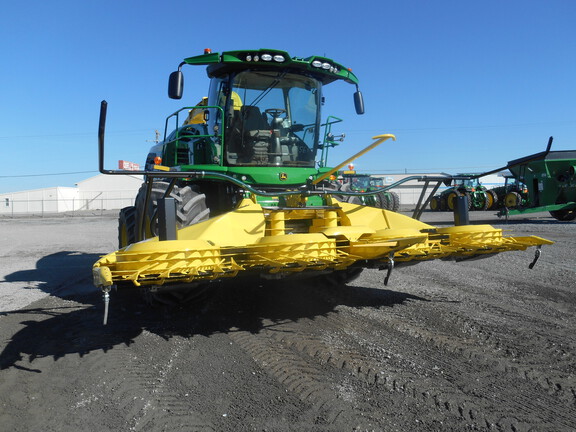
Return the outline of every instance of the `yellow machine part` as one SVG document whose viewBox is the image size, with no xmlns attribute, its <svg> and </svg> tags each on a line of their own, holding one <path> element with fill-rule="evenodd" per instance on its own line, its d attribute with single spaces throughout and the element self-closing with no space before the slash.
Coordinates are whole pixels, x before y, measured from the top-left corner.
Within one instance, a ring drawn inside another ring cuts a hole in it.
<svg viewBox="0 0 576 432">
<path fill-rule="evenodd" d="M 380 262 L 384 265 L 392 259 L 398 262 L 419 261 L 443 258 L 464 258 L 517 250 L 554 243 L 536 236 L 516 237 L 504 237 L 501 230 L 488 225 L 472 225 L 438 228 L 395 212 L 359 205 L 334 201 L 334 208 L 318 208 L 266 209 L 246 198 L 236 210 L 191 226 L 178 230 L 178 240 L 161 241 L 156 237 L 132 244 L 101 258 L 93 267 L 95 285 L 104 288 L 120 283 L 131 283 L 136 286 L 199 282 L 251 274 L 285 276 L 306 271 L 342 270 L 358 262 L 377 267 Z"/>
</svg>

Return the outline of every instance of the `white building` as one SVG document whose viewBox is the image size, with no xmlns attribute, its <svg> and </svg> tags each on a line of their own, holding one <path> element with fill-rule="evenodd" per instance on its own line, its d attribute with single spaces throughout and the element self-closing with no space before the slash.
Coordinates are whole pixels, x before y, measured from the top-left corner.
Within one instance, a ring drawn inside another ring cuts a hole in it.
<svg viewBox="0 0 576 432">
<path fill-rule="evenodd" d="M 142 176 L 130 175 L 105 175 L 101 174 L 76 183 L 76 187 L 55 187 L 0 194 L 0 215 L 57 213 L 90 210 L 106 210 L 119 209 L 133 204 L 137 192 L 143 181 Z"/>
<path fill-rule="evenodd" d="M 56 187 L 0 194 L 0 216 L 8 216 L 18 214 L 36 214 L 99 210 L 113 210 L 133 205 L 137 192 L 143 181 L 142 176 L 134 175 L 106 175 L 100 174 L 77 183 L 75 187 Z M 403 208 L 416 206 L 426 182 L 410 180 L 391 189 L 400 196 L 400 203 Z M 443 173 L 429 174 L 399 174 L 373 175 L 383 179 L 384 185 L 388 186 L 412 176 L 438 177 L 449 176 Z M 481 178 L 482 184 L 489 188 L 504 184 L 504 178 L 495 174 Z M 436 182 L 432 180 L 428 186 L 423 201 L 432 191 Z M 436 193 L 446 188 L 443 183 Z"/>
</svg>

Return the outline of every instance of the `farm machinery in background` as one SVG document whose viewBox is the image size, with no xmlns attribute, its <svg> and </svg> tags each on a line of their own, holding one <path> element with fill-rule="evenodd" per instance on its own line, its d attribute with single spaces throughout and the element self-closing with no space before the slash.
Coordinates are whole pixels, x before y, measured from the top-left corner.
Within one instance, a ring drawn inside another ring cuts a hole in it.
<svg viewBox="0 0 576 432">
<path fill-rule="evenodd" d="M 369 206 L 347 202 L 338 197 L 366 197 L 376 195 L 375 191 L 338 190 L 329 178 L 348 163 L 394 136 L 380 135 L 374 137 L 374 142 L 332 169 L 327 164 L 328 151 L 334 144 L 330 128 L 341 119 L 329 117 L 323 122 L 321 116 L 325 86 L 342 81 L 355 86 L 354 101 L 358 115 L 364 112 L 363 98 L 358 88 L 358 80 L 351 70 L 323 56 L 292 57 L 285 51 L 261 49 L 212 53 L 186 58 L 170 76 L 168 93 L 171 98 L 180 99 L 183 93 L 183 65 L 205 65 L 210 82 L 208 95 L 198 106 L 186 106 L 167 117 L 163 141 L 151 148 L 142 172 L 104 169 L 104 143 L 107 103 L 101 103 L 98 139 L 100 172 L 112 175 L 143 175 L 145 180 L 135 199 L 135 204 L 121 210 L 119 216 L 119 249 L 102 257 L 93 266 L 94 284 L 104 292 L 106 322 L 110 289 L 140 288 L 151 301 L 162 304 L 200 299 L 218 283 L 241 279 L 248 283 L 263 283 L 280 279 L 311 278 L 331 284 L 346 283 L 366 268 L 386 270 L 384 281 L 386 285 L 395 265 L 435 259 L 460 260 L 537 247 L 536 261 L 541 246 L 553 242 L 534 236 L 504 236 L 501 230 L 488 225 L 467 225 L 438 228 L 401 214 Z M 418 177 L 426 186 L 437 179 Z M 378 193 L 396 186 L 398 182 L 380 189 Z"/>
<path fill-rule="evenodd" d="M 514 208 L 518 208 L 526 206 L 528 202 L 528 191 L 527 187 L 510 173 L 508 171 L 502 175 L 505 180 L 504 185 L 495 187 L 491 189 L 496 196 L 496 202 L 495 209 Z"/>
<path fill-rule="evenodd" d="M 498 209 L 498 216 L 514 215 L 548 211 L 555 218 L 560 221 L 571 221 L 576 219 L 576 150 L 551 151 L 552 137 L 550 137 L 545 151 L 510 161 L 506 166 L 480 174 L 458 174 L 452 177 L 453 186 L 432 197 L 430 201 L 430 209 L 435 211 L 454 210 L 455 199 L 459 196 L 466 196 L 468 208 L 475 210 L 487 210 Z M 495 173 L 506 171 L 510 171 L 504 174 L 505 184 L 496 188 L 488 189 L 481 185 L 480 178 Z"/>
<path fill-rule="evenodd" d="M 576 219 L 576 150 L 551 151 L 553 139 L 551 136 L 545 151 L 510 161 L 506 166 L 484 174 L 485 175 L 505 170 L 509 170 L 511 174 L 506 183 L 509 190 L 505 190 L 503 202 L 505 206 L 499 211 L 498 216 L 523 214 L 547 211 L 556 219 L 560 221 L 571 221 Z"/>
<path fill-rule="evenodd" d="M 384 189 L 384 184 L 382 179 L 368 174 L 361 174 L 356 172 L 353 165 L 349 165 L 349 169 L 342 172 L 341 176 L 343 182 L 339 189 L 343 191 L 364 192 L 374 192 L 374 195 L 343 196 L 339 199 L 350 203 L 366 205 L 387 210 L 398 211 L 400 207 L 400 196 L 395 192 Z"/>
<path fill-rule="evenodd" d="M 492 190 L 490 190 L 481 184 L 479 178 L 472 174 L 457 174 L 451 178 L 451 187 L 432 197 L 430 201 L 430 209 L 434 211 L 454 211 L 456 206 L 456 201 L 459 196 L 465 197 L 468 210 L 486 210 L 495 208 L 498 200 L 497 194 Z"/>
</svg>

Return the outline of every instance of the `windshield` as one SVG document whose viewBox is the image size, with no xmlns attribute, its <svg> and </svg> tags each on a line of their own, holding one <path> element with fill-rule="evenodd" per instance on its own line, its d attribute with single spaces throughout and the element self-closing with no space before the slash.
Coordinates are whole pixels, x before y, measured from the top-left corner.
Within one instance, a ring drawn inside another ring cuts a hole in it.
<svg viewBox="0 0 576 432">
<path fill-rule="evenodd" d="M 313 78 L 285 72 L 265 71 L 244 71 L 234 76 L 230 91 L 222 91 L 227 94 L 225 111 L 227 119 L 225 138 L 227 147 L 226 158 L 228 165 L 287 166 L 314 166 L 319 132 L 319 114 L 320 84 Z"/>
<path fill-rule="evenodd" d="M 358 176 L 356 177 L 352 177 L 352 188 L 358 190 L 365 190 L 369 189 L 370 185 L 370 178 L 367 176 Z"/>
</svg>

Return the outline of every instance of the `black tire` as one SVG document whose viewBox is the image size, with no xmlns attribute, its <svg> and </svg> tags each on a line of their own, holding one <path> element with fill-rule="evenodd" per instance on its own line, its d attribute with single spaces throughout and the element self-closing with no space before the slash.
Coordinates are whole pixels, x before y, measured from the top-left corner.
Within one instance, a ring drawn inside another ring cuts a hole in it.
<svg viewBox="0 0 576 432">
<path fill-rule="evenodd" d="M 559 221 L 571 221 L 575 219 L 576 219 L 576 209 L 573 209 L 569 210 L 562 210 L 550 211 L 551 216 L 553 217 Z"/>
<path fill-rule="evenodd" d="M 208 219 L 210 211 L 206 206 L 205 195 L 195 191 L 188 185 L 181 187 L 175 185 L 168 197 L 174 198 L 176 202 L 176 224 L 178 229 L 186 227 L 202 221 Z M 153 181 L 151 193 L 146 208 L 145 216 L 143 222 L 144 226 L 143 233 L 137 233 L 137 238 L 140 240 L 158 235 L 157 213 L 157 204 L 159 199 L 163 197 L 169 185 L 168 181 Z M 139 216 L 144 213 L 144 207 L 147 185 L 143 183 L 137 195 L 135 204 Z"/>
<path fill-rule="evenodd" d="M 467 202 L 467 206 L 468 210 L 471 210 L 472 208 L 472 198 L 470 192 L 466 191 L 464 194 L 464 195 L 466 198 Z"/>
<path fill-rule="evenodd" d="M 375 195 L 378 206 L 376 207 L 386 210 L 391 210 L 392 206 L 392 203 L 389 194 L 386 192 L 379 192 L 379 193 Z"/>
<path fill-rule="evenodd" d="M 446 211 L 447 209 L 447 201 L 446 196 L 442 196 L 441 194 L 440 199 L 440 211 Z"/>
<path fill-rule="evenodd" d="M 458 193 L 454 191 L 451 191 L 446 197 L 446 201 L 448 210 L 452 211 L 455 209 L 456 205 L 455 200 L 457 199 L 458 195 Z"/>
<path fill-rule="evenodd" d="M 505 207 L 514 209 L 515 208 L 520 207 L 522 202 L 522 198 L 520 194 L 517 192 L 513 191 L 506 194 L 504 199 L 504 203 Z"/>
<path fill-rule="evenodd" d="M 478 210 L 483 211 L 488 209 L 490 204 L 491 197 L 491 195 L 489 199 L 487 192 L 477 192 L 478 196 L 477 195 L 477 200 L 474 201 L 478 203 L 478 206 L 475 207 L 475 210 Z"/>
<path fill-rule="evenodd" d="M 130 206 L 122 209 L 120 211 L 118 219 L 118 243 L 120 249 L 128 245 L 136 242 L 137 210 L 135 206 Z"/>
<path fill-rule="evenodd" d="M 175 185 L 169 196 L 175 199 L 176 205 L 176 226 L 180 229 L 208 219 L 209 213 L 205 200 L 205 195 L 193 190 L 190 185 L 182 186 Z M 199 303 L 205 300 L 211 291 L 206 283 L 200 285 L 180 286 L 175 289 L 160 289 L 155 292 L 146 287 L 142 291 L 146 303 L 154 307 Z M 169 182 L 156 179 L 153 183 L 143 222 L 144 228 L 143 239 L 158 236 L 157 211 L 158 200 L 163 197 L 169 186 Z M 147 184 L 143 184 L 140 189 L 136 198 L 135 206 L 137 215 L 143 215 Z M 138 237 L 142 237 L 140 232 Z"/>
<path fill-rule="evenodd" d="M 438 196 L 434 196 L 431 200 L 429 205 L 431 210 L 434 211 L 440 211 L 441 206 L 441 202 L 439 197 Z"/>
<path fill-rule="evenodd" d="M 392 206 L 391 210 L 395 212 L 396 212 L 399 210 L 400 206 L 400 196 L 395 192 L 389 192 L 390 196 L 391 196 Z"/>
<path fill-rule="evenodd" d="M 488 190 L 487 192 L 486 190 L 488 205 L 487 210 L 495 209 L 497 207 L 498 203 L 498 197 L 497 193 L 493 190 Z"/>
<path fill-rule="evenodd" d="M 449 193 L 446 200 L 448 209 L 451 211 L 454 211 L 456 207 L 456 201 L 458 197 L 462 196 L 461 194 L 455 191 Z M 467 197 L 466 198 L 467 203 L 467 208 L 469 211 L 472 207 L 472 201 L 469 192 L 465 192 L 463 196 Z"/>
</svg>

